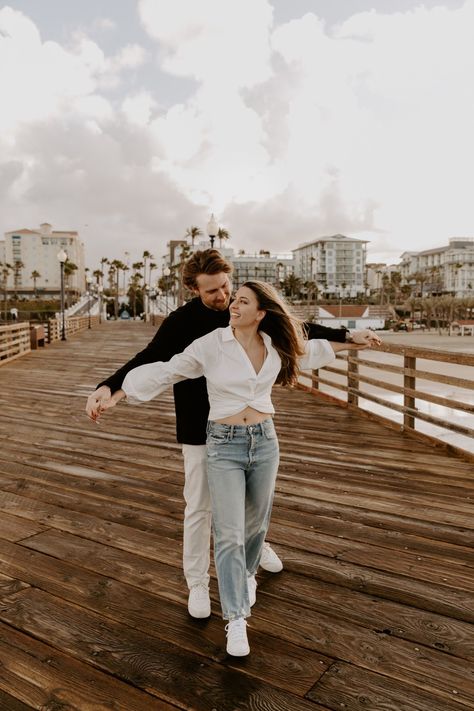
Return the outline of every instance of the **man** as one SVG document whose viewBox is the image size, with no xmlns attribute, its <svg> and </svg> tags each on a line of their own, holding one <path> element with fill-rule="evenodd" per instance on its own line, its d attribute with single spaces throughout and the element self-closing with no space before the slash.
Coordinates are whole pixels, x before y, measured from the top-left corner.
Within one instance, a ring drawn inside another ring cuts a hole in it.
<svg viewBox="0 0 474 711">
<path fill-rule="evenodd" d="M 183 537 L 183 570 L 189 590 L 188 611 L 196 619 L 210 616 L 209 577 L 211 521 L 211 507 L 207 480 L 206 433 L 209 405 L 205 378 L 184 381 L 174 385 L 174 393 L 177 433 L 177 441 L 182 444 L 185 476 L 184 492 L 185 506 Z M 216 249 L 195 252 L 184 266 L 182 276 L 184 284 L 196 297 L 173 312 L 166 318 L 150 343 L 114 374 L 100 384 L 95 392 L 88 397 L 86 412 L 94 420 L 100 415 L 101 407 L 120 388 L 127 373 L 134 368 L 147 363 L 170 360 L 173 355 L 181 352 L 196 339 L 218 328 L 229 324 L 229 307 L 232 286 L 230 278 L 233 267 Z M 307 323 L 308 338 L 325 338 L 342 343 L 348 339 L 348 329 L 334 329 Z M 269 545 L 265 544 L 260 564 L 266 571 L 279 572 L 284 565 Z M 362 344 L 380 341 L 371 330 L 349 333 L 349 339 Z"/>
</svg>

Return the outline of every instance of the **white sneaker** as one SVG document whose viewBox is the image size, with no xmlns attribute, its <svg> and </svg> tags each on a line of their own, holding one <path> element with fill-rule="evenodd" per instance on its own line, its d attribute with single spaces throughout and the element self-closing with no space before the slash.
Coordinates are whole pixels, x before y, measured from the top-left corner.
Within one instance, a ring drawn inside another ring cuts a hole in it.
<svg viewBox="0 0 474 711">
<path fill-rule="evenodd" d="M 254 605 L 256 601 L 256 596 L 257 582 L 255 576 L 256 575 L 252 575 L 247 577 L 247 581 L 248 593 L 250 608 Z"/>
<path fill-rule="evenodd" d="M 206 618 L 210 616 L 211 612 L 211 606 L 209 592 L 209 588 L 204 584 L 201 583 L 194 585 L 190 588 L 188 600 L 188 611 L 191 616 L 195 618 Z"/>
<path fill-rule="evenodd" d="M 250 652 L 250 648 L 248 643 L 246 627 L 247 627 L 247 621 L 243 618 L 239 618 L 231 621 L 224 627 L 227 633 L 227 653 L 232 656 L 238 656 L 236 657 L 247 656 Z"/>
<path fill-rule="evenodd" d="M 260 561 L 260 566 L 265 570 L 274 573 L 280 572 L 283 568 L 283 564 L 281 560 L 271 547 L 269 543 L 265 542 L 263 546 L 262 553 Z"/>
</svg>

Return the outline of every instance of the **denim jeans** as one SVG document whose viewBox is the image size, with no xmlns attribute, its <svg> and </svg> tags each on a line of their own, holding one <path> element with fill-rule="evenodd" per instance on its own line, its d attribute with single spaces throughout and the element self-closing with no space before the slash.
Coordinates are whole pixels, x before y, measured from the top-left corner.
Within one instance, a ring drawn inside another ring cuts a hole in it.
<svg viewBox="0 0 474 711">
<path fill-rule="evenodd" d="M 273 421 L 270 417 L 261 423 L 254 425 L 226 425 L 209 421 L 207 439 L 208 477 L 212 508 L 212 521 L 214 540 L 214 556 L 218 579 L 223 618 L 230 620 L 250 615 L 247 576 L 255 574 L 259 563 L 270 518 L 279 459 L 279 447 Z"/>
</svg>

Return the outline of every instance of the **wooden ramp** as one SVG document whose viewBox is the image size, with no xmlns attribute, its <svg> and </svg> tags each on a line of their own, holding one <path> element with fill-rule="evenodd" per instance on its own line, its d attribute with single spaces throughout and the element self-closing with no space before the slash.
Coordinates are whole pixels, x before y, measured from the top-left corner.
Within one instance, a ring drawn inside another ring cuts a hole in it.
<svg viewBox="0 0 474 711">
<path fill-rule="evenodd" d="M 212 584 L 213 614 L 209 621 L 193 621 L 186 612 L 187 593 L 181 571 L 182 467 L 180 448 L 175 442 L 172 394 L 142 406 L 120 405 L 97 426 L 84 416 L 85 394 L 147 342 L 155 329 L 143 324 L 117 322 L 87 331 L 0 367 L 0 709 L 152 710 L 253 711 L 461 711 L 474 708 L 474 518 L 472 465 L 300 391 L 274 390 L 282 459 L 269 538 L 285 562 L 282 574 L 260 574 L 257 600 L 249 625 L 251 656 L 240 661 L 226 657 L 215 579 Z"/>
</svg>

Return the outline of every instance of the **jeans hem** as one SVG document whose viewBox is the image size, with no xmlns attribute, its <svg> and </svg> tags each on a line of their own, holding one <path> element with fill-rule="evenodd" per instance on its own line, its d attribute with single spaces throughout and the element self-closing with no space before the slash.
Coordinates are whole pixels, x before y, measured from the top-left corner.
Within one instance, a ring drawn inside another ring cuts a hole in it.
<svg viewBox="0 0 474 711">
<path fill-rule="evenodd" d="M 251 612 L 246 613 L 242 611 L 243 612 L 237 613 L 227 613 L 229 614 L 223 613 L 222 615 L 224 620 L 231 621 L 238 620 L 236 619 L 242 618 L 246 618 L 251 616 Z"/>
</svg>

